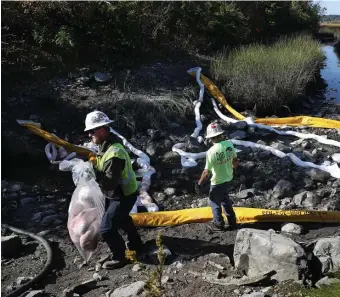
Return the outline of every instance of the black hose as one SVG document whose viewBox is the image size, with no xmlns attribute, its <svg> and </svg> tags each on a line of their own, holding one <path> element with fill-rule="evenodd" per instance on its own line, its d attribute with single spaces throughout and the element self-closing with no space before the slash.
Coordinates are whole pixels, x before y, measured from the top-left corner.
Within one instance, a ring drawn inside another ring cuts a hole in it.
<svg viewBox="0 0 340 297">
<path fill-rule="evenodd" d="M 48 273 L 51 267 L 53 253 L 52 255 L 52 250 L 48 242 L 42 237 L 30 232 L 5 224 L 2 224 L 1 226 L 10 230 L 13 232 L 31 237 L 41 243 L 45 249 L 47 253 L 47 260 L 44 267 L 40 273 L 31 280 L 15 290 L 4 297 L 16 297 L 18 296 L 29 289 L 35 284 L 47 273 Z"/>
</svg>

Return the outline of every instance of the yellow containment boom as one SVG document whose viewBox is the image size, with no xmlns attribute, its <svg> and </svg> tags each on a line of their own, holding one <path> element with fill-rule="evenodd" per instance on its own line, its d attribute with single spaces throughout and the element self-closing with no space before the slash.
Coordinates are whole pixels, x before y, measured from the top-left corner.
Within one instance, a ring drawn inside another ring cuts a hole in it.
<svg viewBox="0 0 340 297">
<path fill-rule="evenodd" d="M 238 223 L 271 222 L 313 222 L 336 223 L 340 223 L 340 211 L 316 211 L 294 210 L 273 210 L 252 208 L 234 207 Z M 172 226 L 190 223 L 201 223 L 211 221 L 213 217 L 212 212 L 210 207 L 204 207 L 202 208 L 196 208 L 170 211 L 152 212 L 139 213 L 131 215 L 134 221 L 137 226 L 153 227 L 162 226 Z M 19 123 L 35 134 L 56 145 L 64 147 L 69 152 L 75 152 L 84 157 L 90 159 L 95 158 L 95 154 L 87 148 L 83 148 L 72 144 L 52 134 L 41 129 L 34 124 L 28 123 Z"/>
<path fill-rule="evenodd" d="M 274 126 L 278 125 L 301 126 L 305 126 L 323 128 L 331 128 L 340 129 L 340 121 L 336 120 L 305 116 L 296 116 L 298 117 L 275 118 L 263 118 L 255 119 L 256 123 L 269 125 Z M 200 79 L 204 85 L 208 90 L 227 110 L 239 120 L 245 119 L 245 117 L 241 114 L 232 108 L 228 103 L 225 97 L 213 82 L 202 74 L 200 74 Z M 192 72 L 188 72 L 191 76 L 196 77 L 195 67 Z"/>
<path fill-rule="evenodd" d="M 295 210 L 273 210 L 253 208 L 234 207 L 237 219 L 237 223 L 273 222 L 312 222 L 335 223 L 340 223 L 340 211 L 317 211 Z M 153 212 L 133 214 L 131 215 L 135 224 L 135 225 L 143 227 L 170 226 L 192 223 L 200 223 L 212 221 L 213 217 L 212 211 L 210 207 L 203 207 L 201 208 L 195 208 L 179 210 L 169 211 Z"/>
<path fill-rule="evenodd" d="M 95 157 L 95 153 L 94 153 L 90 150 L 70 143 L 38 127 L 36 124 L 32 123 L 24 123 L 24 121 L 18 121 L 19 123 L 33 133 L 43 138 L 47 141 L 52 143 L 59 147 L 63 147 L 67 152 L 75 152 L 81 156 L 86 158 L 90 160 L 94 157 Z"/>
</svg>

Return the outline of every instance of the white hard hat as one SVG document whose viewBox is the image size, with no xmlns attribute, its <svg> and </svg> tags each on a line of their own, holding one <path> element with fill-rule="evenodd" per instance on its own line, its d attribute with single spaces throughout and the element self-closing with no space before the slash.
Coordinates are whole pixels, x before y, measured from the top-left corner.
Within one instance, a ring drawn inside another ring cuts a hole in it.
<svg viewBox="0 0 340 297">
<path fill-rule="evenodd" d="M 212 123 L 208 125 L 207 129 L 207 133 L 206 138 L 212 138 L 216 136 L 220 135 L 224 133 L 224 130 L 222 130 L 219 124 L 215 123 Z"/>
<path fill-rule="evenodd" d="M 87 114 L 85 121 L 85 130 L 83 131 L 88 131 L 99 127 L 104 126 L 112 122 L 106 114 L 102 112 L 98 111 L 94 111 L 92 112 Z"/>
</svg>

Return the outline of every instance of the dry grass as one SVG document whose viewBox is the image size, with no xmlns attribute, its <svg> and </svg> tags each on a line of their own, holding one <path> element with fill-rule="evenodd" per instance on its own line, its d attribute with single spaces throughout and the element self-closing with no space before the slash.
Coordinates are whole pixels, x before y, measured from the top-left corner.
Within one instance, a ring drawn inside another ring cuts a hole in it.
<svg viewBox="0 0 340 297">
<path fill-rule="evenodd" d="M 279 107 L 290 103 L 303 93 L 308 83 L 313 81 L 315 73 L 318 70 L 319 64 L 324 58 L 321 50 L 321 45 L 307 36 L 296 36 L 298 37 L 284 38 L 270 46 L 260 45 L 256 44 L 240 48 L 229 53 L 223 52 L 215 57 L 211 64 L 211 71 L 215 80 L 217 80 L 222 86 L 222 91 L 230 96 L 234 103 L 238 103 L 248 108 L 266 109 L 275 110 L 275 107 Z"/>
<path fill-rule="evenodd" d="M 329 22 L 327 23 L 320 23 L 320 27 L 329 27 L 336 28 L 340 28 L 340 22 Z"/>
</svg>

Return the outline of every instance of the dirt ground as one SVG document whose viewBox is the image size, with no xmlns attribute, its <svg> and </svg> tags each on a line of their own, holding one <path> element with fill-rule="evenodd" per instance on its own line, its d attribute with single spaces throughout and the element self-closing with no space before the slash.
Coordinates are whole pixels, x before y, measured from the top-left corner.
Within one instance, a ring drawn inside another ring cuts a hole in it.
<svg viewBox="0 0 340 297">
<path fill-rule="evenodd" d="M 45 289 L 46 296 L 63 296 L 63 290 L 94 278 L 96 260 L 107 254 L 107 247 L 102 242 L 87 266 L 80 267 L 82 262 L 78 252 L 69 237 L 66 227 L 68 206 L 74 189 L 70 172 L 61 172 L 42 158 L 40 162 L 35 161 L 18 163 L 6 172 L 6 179 L 10 184 L 3 183 L 2 188 L 10 187 L 11 183 L 23 182 L 26 187 L 17 193 L 3 193 L 2 206 L 2 221 L 35 233 L 41 232 L 51 245 L 53 252 L 52 270 L 34 289 Z M 168 278 L 165 287 L 166 296 L 201 297 L 238 296 L 245 291 L 246 287 L 224 286 L 212 284 L 192 275 L 189 271 L 217 273 L 216 267 L 209 266 L 208 262 L 213 261 L 225 267 L 223 271 L 225 275 L 236 275 L 233 265 L 233 247 L 237 231 L 215 232 L 209 223 L 162 228 L 139 228 L 142 238 L 149 246 L 153 246 L 158 233 L 162 234 L 163 242 L 172 254 L 165 266 L 164 273 Z M 289 161 L 272 156 L 264 155 L 257 151 L 245 149 L 239 154 L 240 166 L 230 187 L 230 194 L 237 206 L 270 207 L 272 189 L 282 177 L 293 182 L 293 190 L 287 198 L 291 198 L 297 191 L 306 190 L 316 192 L 322 189 L 325 193 L 319 206 L 324 207 L 323 203 L 330 203 L 329 210 L 339 210 L 340 185 L 334 177 L 321 182 L 306 177 L 304 171 Z M 47 97 L 41 96 L 35 101 L 34 93 L 25 97 L 28 101 L 16 102 L 5 110 L 5 124 L 11 126 L 13 119 L 18 117 L 15 111 L 20 110 L 23 119 L 34 113 L 41 114 L 48 131 L 52 131 L 63 137 L 67 134 L 71 142 L 78 143 L 86 139 L 79 116 L 83 116 L 84 105 L 88 108 L 108 90 L 96 90 L 97 94 L 84 101 L 80 99 L 72 85 L 75 79 L 66 78 L 61 81 L 54 82 L 60 87 L 57 101 L 51 106 L 44 101 Z M 186 169 L 182 168 L 179 155 L 165 156 L 171 149 L 162 147 L 157 154 L 151 157 L 151 164 L 158 171 L 152 178 L 152 184 L 149 193 L 162 209 L 170 210 L 194 207 L 207 197 L 207 189 L 201 193 L 195 192 L 194 185 L 204 167 L 204 161 L 200 159 L 198 167 Z M 136 70 L 131 86 L 133 91 L 181 96 L 182 89 L 195 82 L 185 71 L 190 67 L 198 65 L 188 62 L 171 65 L 156 65 Z M 13 288 L 18 277 L 32 277 L 41 271 L 46 259 L 45 252 L 41 246 L 21 236 L 24 246 L 17 257 L 12 259 L 2 259 L 1 292 L 5 295 Z M 136 272 L 132 263 L 118 270 L 101 270 L 97 272 L 104 278 L 94 287 L 81 295 L 87 297 L 95 297 L 100 296 L 123 285 L 146 279 L 155 266 L 147 262 Z M 145 151 L 152 141 L 155 146 L 171 139 L 172 143 L 187 142 L 187 151 L 206 151 L 206 146 L 192 142 L 189 136 L 195 127 L 192 115 L 187 122 L 181 122 L 179 128 L 161 131 L 162 136 L 154 141 L 148 132 L 139 132 L 128 139 L 138 148 Z M 340 225 L 303 224 L 304 234 L 291 237 L 302 245 L 323 237 L 340 235 Z M 330 157 L 337 149 L 311 141 L 304 147 L 292 148 L 305 161 L 311 160 L 319 164 Z M 256 142 L 264 139 L 267 145 L 278 143 L 288 146 L 298 138 L 280 136 L 257 131 L 249 134 L 247 139 Z M 339 106 L 322 105 L 316 112 L 322 112 L 322 116 L 339 118 Z M 340 133 L 335 130 L 309 129 L 303 132 L 315 133 L 320 135 L 327 134 L 329 139 L 340 140 Z M 41 212 L 45 217 L 57 215 L 58 219 L 49 224 L 42 225 L 40 221 L 33 221 L 32 217 Z M 252 188 L 259 187 L 255 195 L 246 199 L 239 200 L 235 199 L 240 190 Z M 40 150 L 40 157 L 44 156 L 43 149 L 46 143 L 27 133 L 24 137 L 32 140 L 31 145 Z M 240 226 L 244 228 L 273 229 L 277 231 L 281 229 L 281 224 L 254 224 Z M 204 108 L 204 124 L 217 117 L 209 110 Z M 160 195 L 168 186 L 176 189 L 176 194 L 168 197 Z M 257 292 L 270 284 L 263 284 L 258 287 L 249 287 Z M 123 82 L 126 74 L 114 75 Z M 311 156 L 312 151 L 320 149 L 316 155 Z M 2 230 L 2 235 L 8 235 L 8 231 Z M 230 132 L 235 132 L 229 127 L 225 128 Z M 65 121 L 59 121 L 64 115 Z M 198 98 L 198 87 L 195 91 Z M 31 197 L 31 201 L 24 200 Z"/>
</svg>

